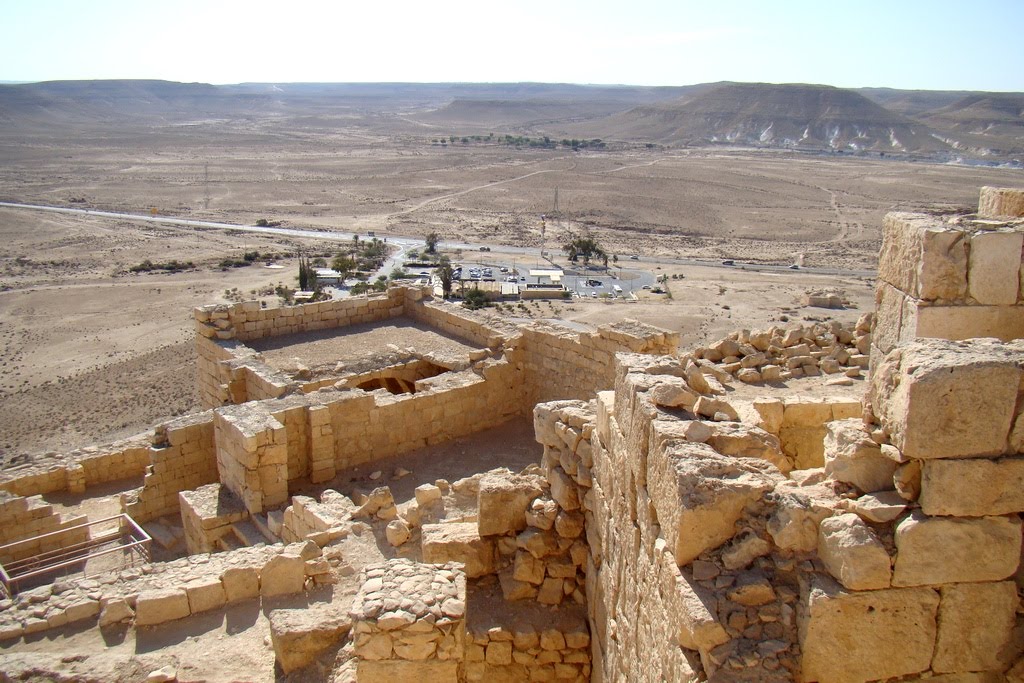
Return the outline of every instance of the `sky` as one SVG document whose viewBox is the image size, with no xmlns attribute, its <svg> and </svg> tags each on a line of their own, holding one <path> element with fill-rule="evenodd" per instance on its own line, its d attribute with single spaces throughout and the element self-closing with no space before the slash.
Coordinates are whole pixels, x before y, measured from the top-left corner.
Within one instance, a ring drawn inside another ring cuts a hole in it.
<svg viewBox="0 0 1024 683">
<path fill-rule="evenodd" d="M 0 81 L 137 78 L 221 84 L 248 82 L 539 82 L 653 85 L 681 85 L 720 81 L 821 83 L 843 87 L 1024 91 L 1024 0 L 859 0 L 855 2 L 787 0 L 613 0 L 361 0 L 174 0 L 0 0 Z"/>
</svg>

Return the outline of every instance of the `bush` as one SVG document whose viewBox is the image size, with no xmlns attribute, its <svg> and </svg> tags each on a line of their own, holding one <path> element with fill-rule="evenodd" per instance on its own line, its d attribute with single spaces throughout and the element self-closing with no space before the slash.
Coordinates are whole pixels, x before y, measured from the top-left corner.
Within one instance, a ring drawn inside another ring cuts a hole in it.
<svg viewBox="0 0 1024 683">
<path fill-rule="evenodd" d="M 155 271 L 176 272 L 187 270 L 194 269 L 195 267 L 192 261 L 184 262 L 173 260 L 163 263 L 153 263 L 151 260 L 147 259 L 135 266 L 130 267 L 129 271 L 134 273 Z"/>
<path fill-rule="evenodd" d="M 464 294 L 463 299 L 463 305 L 467 308 L 474 310 L 481 309 L 490 305 L 485 293 L 478 288 L 473 288 Z"/>
</svg>

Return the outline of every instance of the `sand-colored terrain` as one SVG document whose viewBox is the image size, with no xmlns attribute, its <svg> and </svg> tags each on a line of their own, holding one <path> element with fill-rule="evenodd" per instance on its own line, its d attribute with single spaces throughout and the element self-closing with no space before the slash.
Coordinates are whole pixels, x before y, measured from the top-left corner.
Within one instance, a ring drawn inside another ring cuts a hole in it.
<svg viewBox="0 0 1024 683">
<path fill-rule="evenodd" d="M 629 316 L 681 332 L 684 345 L 710 340 L 730 330 L 839 316 L 852 319 L 870 307 L 872 282 L 861 275 L 837 276 L 800 271 L 762 272 L 710 266 L 722 260 L 789 265 L 803 256 L 803 265 L 869 272 L 874 267 L 883 213 L 895 209 L 970 207 L 980 185 L 1020 185 L 1020 171 L 796 153 L 626 147 L 613 152 L 524 149 L 495 144 L 431 144 L 440 133 L 460 133 L 444 122 L 421 123 L 391 115 L 354 115 L 334 120 L 242 117 L 180 123 L 11 130 L 0 133 L 0 200 L 246 223 L 265 217 L 289 227 L 420 237 L 434 230 L 445 240 L 493 245 L 488 262 L 528 264 L 539 257 L 501 251 L 501 247 L 546 247 L 558 264 L 565 261 L 558 248 L 570 233 L 591 230 L 624 267 L 684 278 L 668 280 L 671 297 L 643 292 L 637 304 L 584 301 L 530 304 L 514 314 L 523 318 L 567 318 L 592 325 Z M 0 451 L 4 460 L 105 441 L 144 431 L 160 420 L 197 409 L 192 379 L 191 307 L 265 290 L 279 283 L 295 285 L 296 252 L 330 255 L 338 243 L 0 208 Z M 808 288 L 841 288 L 852 303 L 844 312 L 800 308 L 799 298 Z M 173 274 L 127 272 L 145 259 L 192 261 L 196 268 Z M 268 270 L 262 257 L 249 267 L 220 270 L 219 262 L 252 251 L 268 254 L 284 269 Z M 675 263 L 670 259 L 703 259 L 705 266 Z"/>
</svg>

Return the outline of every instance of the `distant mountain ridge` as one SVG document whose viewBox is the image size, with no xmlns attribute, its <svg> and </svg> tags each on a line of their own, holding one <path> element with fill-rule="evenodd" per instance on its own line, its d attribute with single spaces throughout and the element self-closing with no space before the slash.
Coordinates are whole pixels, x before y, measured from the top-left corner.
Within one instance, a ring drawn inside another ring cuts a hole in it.
<svg viewBox="0 0 1024 683">
<path fill-rule="evenodd" d="M 10 131 L 23 127 L 44 132 L 48 127 L 72 123 L 102 126 L 128 122 L 160 124 L 215 119 L 277 117 L 286 120 L 324 119 L 370 113 L 406 117 L 455 134 L 481 130 L 671 145 L 731 145 L 789 149 L 920 155 L 941 159 L 1019 160 L 1024 154 L 1024 93 L 899 90 L 883 88 L 843 89 L 825 85 L 720 82 L 677 87 L 615 86 L 537 83 L 252 83 L 216 85 L 149 80 L 111 80 L 0 84 L 0 123 Z"/>
<path fill-rule="evenodd" d="M 818 85 L 792 84 L 724 83 L 673 102 L 635 108 L 608 118 L 603 137 L 620 137 L 651 140 L 665 144 L 680 143 L 692 145 L 724 143 L 754 146 L 804 148 L 861 151 L 935 151 L 949 147 L 932 137 L 927 126 L 891 111 L 853 91 Z"/>
</svg>

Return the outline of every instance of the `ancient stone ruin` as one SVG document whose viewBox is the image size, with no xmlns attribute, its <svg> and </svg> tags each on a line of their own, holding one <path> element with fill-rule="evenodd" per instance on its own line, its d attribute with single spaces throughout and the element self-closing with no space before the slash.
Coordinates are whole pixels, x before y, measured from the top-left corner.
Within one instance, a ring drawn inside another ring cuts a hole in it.
<svg viewBox="0 0 1024 683">
<path fill-rule="evenodd" d="M 4 577 L 13 596 L 0 604 L 0 637 L 8 642 L 67 627 L 158 629 L 170 622 L 256 600 L 268 610 L 269 638 L 282 674 L 303 671 L 337 650 L 332 680 L 545 681 L 812 681 L 850 683 L 884 680 L 1024 681 L 1024 610 L 1020 603 L 1024 455 L 1024 192 L 983 187 L 979 215 L 890 214 L 885 221 L 875 309 L 850 329 L 837 324 L 741 331 L 701 349 L 679 350 L 675 334 L 629 321 L 585 333 L 545 323 L 516 324 L 434 300 L 418 288 L 393 288 L 383 295 L 273 309 L 253 303 L 196 308 L 198 379 L 208 411 L 159 425 L 151 438 L 68 454 L 47 465 L 4 472 L 0 505 L 3 567 L 93 540 L 79 519 L 65 519 L 39 497 L 55 491 L 82 491 L 136 472 L 144 485 L 121 496 L 123 513 L 184 557 L 39 582 Z M 386 486 L 343 494 L 333 487 L 340 473 L 359 466 L 387 468 L 388 459 L 465 436 L 531 414 L 541 461 L 517 473 L 500 467 L 460 479 L 420 484 L 406 500 Z M 316 373 L 272 367 L 247 342 L 398 318 L 411 319 L 473 343 L 466 358 L 444 358 L 395 349 L 375 364 Z M 0 655 L 0 668 L 14 678 L 28 671 L 65 671 L 89 658 L 19 653 L 15 645 Z M 821 375 L 836 394 L 812 399 L 778 390 Z M 378 560 L 359 564 L 358 543 L 381 548 Z M 307 595 L 305 607 L 273 607 L 284 596 Z"/>
</svg>

